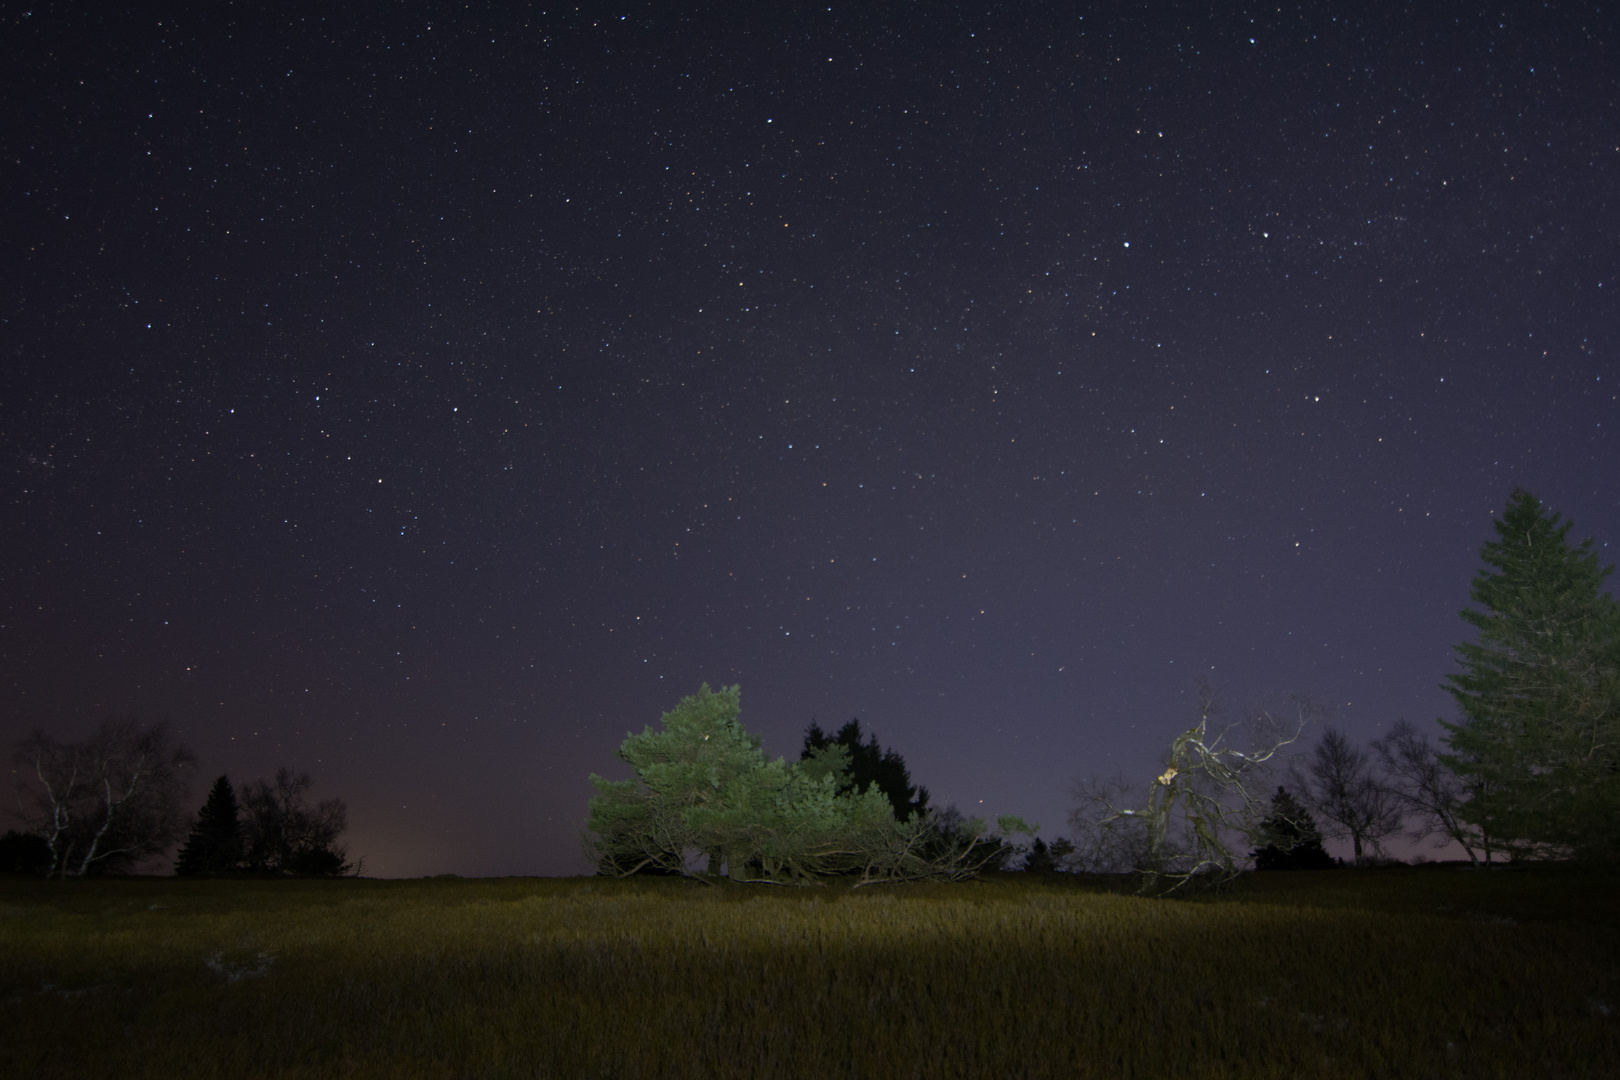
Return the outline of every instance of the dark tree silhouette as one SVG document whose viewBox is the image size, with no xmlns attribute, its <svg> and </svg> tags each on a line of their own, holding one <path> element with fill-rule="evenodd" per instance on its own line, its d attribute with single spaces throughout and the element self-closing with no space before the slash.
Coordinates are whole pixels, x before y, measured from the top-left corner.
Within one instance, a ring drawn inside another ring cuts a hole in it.
<svg viewBox="0 0 1620 1080">
<path fill-rule="evenodd" d="M 238 807 L 234 791 L 226 775 L 217 779 L 177 860 L 176 873 L 181 875 L 229 872 L 238 869 L 242 860 L 241 829 Z"/>
<path fill-rule="evenodd" d="M 1459 811 L 1469 794 L 1469 787 L 1447 768 L 1426 736 L 1406 720 L 1400 719 L 1384 737 L 1372 743 L 1391 786 L 1417 824 L 1409 835 L 1416 841 L 1438 834 L 1442 844 L 1453 840 L 1461 846 L 1475 865 L 1480 865 L 1475 847 L 1483 849 L 1486 867 L 1491 864 L 1492 838 L 1488 833 L 1461 820 Z"/>
<path fill-rule="evenodd" d="M 1324 849 L 1320 832 L 1313 818 L 1295 797 L 1279 786 L 1271 801 L 1271 811 L 1262 821 L 1260 837 L 1266 844 L 1253 853 L 1257 870 L 1308 870 L 1334 868 L 1336 862 Z"/>
<path fill-rule="evenodd" d="M 242 802 L 246 817 L 242 827 L 245 868 L 256 873 L 337 876 L 352 872 L 343 847 L 335 846 L 337 838 L 346 828 L 346 804 L 340 799 L 325 800 L 311 808 L 304 796 L 313 782 L 308 774 L 295 773 L 289 766 L 280 767 L 273 782 L 260 779 L 244 786 Z"/>
<path fill-rule="evenodd" d="M 1074 844 L 1066 838 L 1060 838 L 1048 845 L 1040 838 L 1036 836 L 1026 857 L 1023 869 L 1027 873 L 1050 874 L 1057 873 L 1063 870 L 1065 861 L 1075 850 Z"/>
<path fill-rule="evenodd" d="M 47 874 L 62 877 L 130 870 L 167 852 L 183 834 L 188 773 L 196 759 L 184 745 L 174 741 L 165 723 L 147 724 L 131 717 L 105 719 L 85 740 L 65 743 L 37 729 L 17 746 L 14 758 L 19 815 L 32 832 L 44 839 L 52 854 Z"/>
<path fill-rule="evenodd" d="M 1368 855 L 1381 856 L 1383 841 L 1403 829 L 1403 802 L 1377 772 L 1374 758 L 1368 751 L 1356 746 L 1336 728 L 1328 727 L 1301 771 L 1296 768 L 1293 774 L 1306 804 L 1328 822 L 1326 836 L 1351 839 L 1356 863 L 1360 865 Z"/>
<path fill-rule="evenodd" d="M 840 790 L 846 792 L 865 793 L 874 783 L 891 803 L 897 821 L 908 821 L 913 815 L 927 816 L 929 795 L 927 788 L 912 785 L 903 757 L 894 750 L 881 748 L 875 734 L 863 743 L 859 718 L 854 718 L 830 738 L 813 720 L 806 731 L 800 760 L 807 760 L 815 753 L 833 746 L 843 746 L 849 753 L 849 781 Z"/>
<path fill-rule="evenodd" d="M 51 862 L 51 847 L 44 838 L 34 833 L 26 833 L 10 830 L 0 837 L 0 874 L 16 874 L 43 875 L 49 867 Z"/>
</svg>

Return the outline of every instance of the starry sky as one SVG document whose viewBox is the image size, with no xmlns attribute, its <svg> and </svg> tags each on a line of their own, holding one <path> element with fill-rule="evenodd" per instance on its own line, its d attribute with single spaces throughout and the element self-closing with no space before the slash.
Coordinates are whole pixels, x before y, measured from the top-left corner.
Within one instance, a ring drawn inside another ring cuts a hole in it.
<svg viewBox="0 0 1620 1080">
<path fill-rule="evenodd" d="M 1076 778 L 1121 770 L 1144 780 L 1190 712 L 1199 671 L 1223 688 L 1234 716 L 1257 693 L 1314 692 L 1358 742 L 1403 716 L 1436 734 L 1479 548 L 1513 485 L 1533 490 L 1613 562 L 1620 224 L 1620 75 L 1613 13 L 1597 6 L 1043 4 L 582 6 L 390 5 L 0 5 L 0 191 L 0 742 L 38 726 L 74 738 L 111 713 L 168 719 L 201 759 L 195 799 L 221 771 L 241 782 L 292 763 L 350 806 L 349 848 L 377 876 L 577 873 L 590 772 L 625 775 L 612 750 L 702 683 L 743 686 L 744 721 L 773 755 L 796 757 L 805 725 L 861 718 L 934 795 L 970 813 L 1019 813 L 1061 834 Z"/>
</svg>

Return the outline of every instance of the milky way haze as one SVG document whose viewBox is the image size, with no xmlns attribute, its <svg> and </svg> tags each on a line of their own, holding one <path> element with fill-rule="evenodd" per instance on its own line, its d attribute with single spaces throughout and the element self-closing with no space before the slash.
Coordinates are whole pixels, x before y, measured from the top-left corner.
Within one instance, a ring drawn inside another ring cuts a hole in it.
<svg viewBox="0 0 1620 1080">
<path fill-rule="evenodd" d="M 1259 691 L 1317 693 L 1357 741 L 1406 716 L 1436 734 L 1480 545 L 1514 484 L 1533 490 L 1614 562 L 1620 71 L 1611 12 L 1581 5 L 1459 18 L 1368 3 L 1218 15 L 1203 7 L 1030 5 L 944 9 L 939 5 L 738 6 L 730 16 L 678 16 L 668 4 L 588 11 L 391 5 L 363 18 L 331 5 L 125 14 L 97 5 L 6 9 L 0 55 L 6 112 L 0 362 L 0 742 L 38 726 L 76 737 L 109 712 L 169 717 L 202 759 L 196 800 L 220 771 L 244 781 L 292 763 L 350 805 L 350 848 L 378 875 L 576 873 L 589 772 L 624 775 L 613 748 L 700 685 L 742 683 L 745 720 L 772 753 L 796 757 L 803 727 L 860 718 L 944 804 L 1062 825 L 1075 777 L 1122 770 L 1145 781 L 1208 671 L 1238 712 Z"/>
</svg>

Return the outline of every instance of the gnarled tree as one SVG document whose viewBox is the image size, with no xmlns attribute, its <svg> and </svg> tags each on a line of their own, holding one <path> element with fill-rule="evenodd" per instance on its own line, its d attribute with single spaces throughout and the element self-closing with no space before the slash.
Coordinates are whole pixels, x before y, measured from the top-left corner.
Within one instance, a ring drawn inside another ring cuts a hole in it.
<svg viewBox="0 0 1620 1080">
<path fill-rule="evenodd" d="M 1080 868 L 1101 872 L 1131 871 L 1139 875 L 1141 894 L 1168 894 L 1194 883 L 1218 884 L 1234 878 L 1248 858 L 1245 852 L 1257 842 L 1268 804 L 1266 788 L 1277 754 L 1296 741 L 1307 726 L 1325 717 L 1327 708 L 1305 695 L 1292 695 L 1282 705 L 1257 705 L 1242 723 L 1216 724 L 1220 709 L 1214 690 L 1200 681 L 1197 723 L 1173 739 L 1160 773 L 1152 780 L 1138 806 L 1127 805 L 1128 787 L 1123 781 L 1092 781 L 1076 788 L 1077 806 L 1070 818 L 1077 846 L 1075 861 Z"/>
</svg>

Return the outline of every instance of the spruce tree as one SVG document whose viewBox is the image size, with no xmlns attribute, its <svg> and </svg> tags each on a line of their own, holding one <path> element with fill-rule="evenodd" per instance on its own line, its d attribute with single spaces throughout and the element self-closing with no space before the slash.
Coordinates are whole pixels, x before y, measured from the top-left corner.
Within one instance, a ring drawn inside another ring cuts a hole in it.
<svg viewBox="0 0 1620 1080">
<path fill-rule="evenodd" d="M 241 831 L 238 807 L 233 788 L 225 774 L 217 779 L 177 860 L 176 873 L 182 875 L 225 872 L 237 869 L 241 860 Z"/>
<path fill-rule="evenodd" d="M 1583 859 L 1611 859 L 1620 854 L 1620 608 L 1601 585 L 1613 568 L 1601 566 L 1589 538 L 1573 548 L 1566 540 L 1571 524 L 1543 508 L 1531 493 L 1517 488 L 1495 528 L 1498 538 L 1482 546 L 1483 567 L 1473 580 L 1471 595 L 1478 608 L 1464 610 L 1461 617 L 1478 631 L 1477 641 L 1456 646 L 1463 672 L 1449 676 L 1445 687 L 1459 703 L 1460 721 L 1444 724 L 1451 753 L 1443 759 L 1469 787 L 1470 797 L 1459 814 L 1521 855 L 1571 854 Z"/>
<path fill-rule="evenodd" d="M 818 752 L 837 746 L 845 748 L 849 755 L 848 778 L 840 792 L 862 794 L 875 785 L 888 798 L 897 820 L 904 822 L 914 815 L 925 816 L 928 811 L 929 794 L 927 788 L 912 785 L 903 757 L 893 749 L 883 749 L 874 734 L 863 742 L 860 722 L 857 717 L 846 724 L 833 736 L 828 736 L 813 720 L 806 732 L 800 760 L 807 760 Z"/>
<path fill-rule="evenodd" d="M 1304 870 L 1332 868 L 1337 864 L 1325 850 L 1320 832 L 1313 818 L 1295 797 L 1279 786 L 1271 801 L 1271 810 L 1261 823 L 1260 838 L 1265 844 L 1253 854 L 1257 870 Z"/>
</svg>

